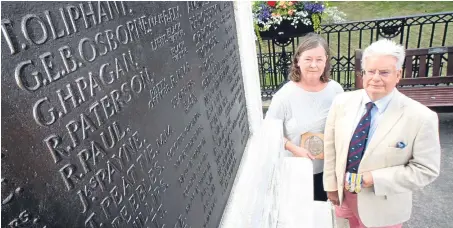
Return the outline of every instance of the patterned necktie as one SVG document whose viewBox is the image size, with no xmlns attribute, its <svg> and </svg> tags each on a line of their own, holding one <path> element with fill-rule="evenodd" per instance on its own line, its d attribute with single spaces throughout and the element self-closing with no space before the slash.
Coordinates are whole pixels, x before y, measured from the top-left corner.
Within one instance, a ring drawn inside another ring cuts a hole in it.
<svg viewBox="0 0 453 228">
<path fill-rule="evenodd" d="M 348 154 L 347 166 L 346 171 L 353 173 L 357 173 L 358 168 L 363 155 L 368 138 L 368 134 L 370 129 L 371 121 L 371 111 L 375 104 L 369 101 L 366 105 L 367 110 L 365 114 L 361 119 L 355 130 L 350 143 Z"/>
</svg>

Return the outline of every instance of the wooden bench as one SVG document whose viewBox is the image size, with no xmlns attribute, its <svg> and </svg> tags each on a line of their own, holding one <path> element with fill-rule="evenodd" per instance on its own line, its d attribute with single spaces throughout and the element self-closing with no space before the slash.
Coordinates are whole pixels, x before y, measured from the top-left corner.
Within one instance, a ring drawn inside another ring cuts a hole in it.
<svg viewBox="0 0 453 228">
<path fill-rule="evenodd" d="M 438 112 L 453 112 L 453 46 L 448 47 L 436 47 L 432 48 L 406 49 L 406 55 L 402 78 L 397 86 L 398 90 L 407 96 Z M 362 71 L 361 66 L 362 50 L 358 49 L 355 53 L 355 86 L 357 90 L 363 88 L 362 79 Z M 442 60 L 447 58 L 447 64 L 442 64 Z"/>
</svg>

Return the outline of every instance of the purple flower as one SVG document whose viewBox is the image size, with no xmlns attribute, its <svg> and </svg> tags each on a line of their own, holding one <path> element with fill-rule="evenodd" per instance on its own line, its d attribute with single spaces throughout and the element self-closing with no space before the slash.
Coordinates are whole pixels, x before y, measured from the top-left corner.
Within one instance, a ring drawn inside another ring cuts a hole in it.
<svg viewBox="0 0 453 228">
<path fill-rule="evenodd" d="M 271 16 L 271 8 L 266 4 L 264 3 L 260 5 L 261 10 L 260 8 L 258 15 L 257 16 L 259 20 L 263 21 L 267 21 Z"/>
<path fill-rule="evenodd" d="M 304 10 L 305 10 L 312 13 L 322 13 L 324 11 L 324 7 L 323 5 L 319 3 L 305 2 L 304 3 Z"/>
</svg>

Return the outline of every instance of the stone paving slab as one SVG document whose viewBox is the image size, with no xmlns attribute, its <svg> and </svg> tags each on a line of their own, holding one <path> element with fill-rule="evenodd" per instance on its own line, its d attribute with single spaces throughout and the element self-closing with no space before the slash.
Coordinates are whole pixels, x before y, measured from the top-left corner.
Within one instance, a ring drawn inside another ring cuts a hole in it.
<svg viewBox="0 0 453 228">
<path fill-rule="evenodd" d="M 442 152 L 441 161 L 441 170 L 440 175 L 433 183 L 422 190 L 415 192 L 414 197 L 413 213 L 411 219 L 402 227 L 407 228 L 449 228 L 453 227 L 453 113 L 439 113 L 440 125 L 440 136 Z"/>
</svg>

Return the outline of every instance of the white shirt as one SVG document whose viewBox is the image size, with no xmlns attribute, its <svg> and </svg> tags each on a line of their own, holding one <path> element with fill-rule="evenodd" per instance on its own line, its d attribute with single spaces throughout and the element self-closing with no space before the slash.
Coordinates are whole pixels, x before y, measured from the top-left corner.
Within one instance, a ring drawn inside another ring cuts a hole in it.
<svg viewBox="0 0 453 228">
<path fill-rule="evenodd" d="M 394 96 L 395 90 L 397 89 L 393 89 L 389 94 L 382 98 L 374 102 L 375 106 L 372 108 L 371 113 L 371 121 L 370 130 L 368 134 L 368 139 L 366 143 L 365 148 L 367 148 L 369 142 L 370 142 L 373 135 L 381 119 L 391 100 Z M 370 97 L 368 95 L 365 90 L 363 90 L 362 97 L 362 101 L 360 105 L 360 110 L 358 115 L 356 118 L 354 125 L 354 129 L 355 129 L 360 121 L 361 117 L 365 115 L 366 111 L 366 104 L 371 101 Z"/>
<path fill-rule="evenodd" d="M 303 89 L 294 82 L 290 81 L 283 86 L 273 97 L 270 107 L 266 114 L 266 118 L 270 117 L 283 120 L 283 128 L 284 136 L 295 145 L 300 146 L 301 135 L 307 132 L 318 133 L 324 133 L 326 119 L 332 103 L 336 95 L 343 92 L 342 85 L 331 79 L 323 90 L 316 92 L 310 92 Z M 321 173 L 323 170 L 323 165 L 324 161 L 318 159 L 313 161 L 313 170 L 314 174 Z M 293 156 L 293 154 L 289 151 L 285 150 L 283 156 Z"/>
</svg>

